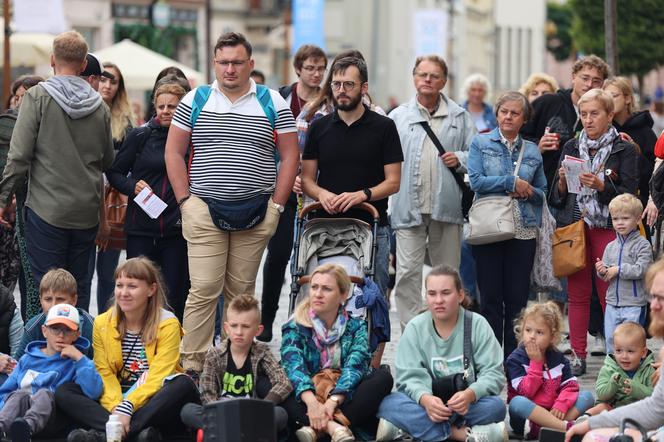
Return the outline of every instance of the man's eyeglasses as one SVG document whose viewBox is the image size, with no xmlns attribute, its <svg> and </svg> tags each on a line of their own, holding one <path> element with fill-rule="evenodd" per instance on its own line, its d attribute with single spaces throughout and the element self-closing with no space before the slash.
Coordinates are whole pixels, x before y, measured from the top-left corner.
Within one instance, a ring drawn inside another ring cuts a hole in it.
<svg viewBox="0 0 664 442">
<path fill-rule="evenodd" d="M 309 73 L 317 72 L 320 73 L 324 73 L 327 67 L 323 66 L 319 66 L 305 65 L 306 66 L 302 66 L 302 70 L 303 70 Z"/>
<path fill-rule="evenodd" d="M 417 78 L 421 79 L 425 79 L 425 80 L 430 78 L 432 80 L 441 80 L 443 77 L 443 75 L 438 73 L 433 73 L 419 72 L 419 71 L 414 74 Z"/>
<path fill-rule="evenodd" d="M 234 68 L 238 68 L 244 65 L 249 60 L 213 60 L 219 65 L 226 70 L 231 64 Z"/>
<path fill-rule="evenodd" d="M 657 301 L 660 305 L 664 305 L 664 295 L 653 294 L 649 294 L 648 297 L 648 301 L 650 302 Z"/>
<path fill-rule="evenodd" d="M 344 82 L 336 81 L 331 81 L 331 86 L 334 91 L 339 91 L 342 86 L 344 91 L 350 91 L 354 89 L 357 83 L 353 81 L 342 81 Z"/>
</svg>

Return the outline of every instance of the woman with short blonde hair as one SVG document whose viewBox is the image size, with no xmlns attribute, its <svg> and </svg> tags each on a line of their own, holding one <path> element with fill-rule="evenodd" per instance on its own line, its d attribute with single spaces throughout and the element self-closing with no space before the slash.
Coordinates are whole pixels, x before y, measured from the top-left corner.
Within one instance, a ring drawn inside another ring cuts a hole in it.
<svg viewBox="0 0 664 442">
<path fill-rule="evenodd" d="M 518 91 L 526 96 L 531 103 L 536 99 L 543 95 L 556 92 L 559 88 L 557 81 L 550 75 L 543 73 L 532 73 Z"/>
</svg>

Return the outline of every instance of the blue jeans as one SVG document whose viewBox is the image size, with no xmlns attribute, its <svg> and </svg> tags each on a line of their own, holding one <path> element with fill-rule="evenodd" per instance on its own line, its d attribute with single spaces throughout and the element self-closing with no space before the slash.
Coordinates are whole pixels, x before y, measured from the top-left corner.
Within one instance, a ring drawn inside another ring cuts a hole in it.
<svg viewBox="0 0 664 442">
<path fill-rule="evenodd" d="M 424 408 L 404 393 L 396 392 L 386 397 L 382 402 L 377 414 L 381 418 L 385 419 L 417 439 L 427 442 L 441 441 L 449 438 L 451 433 L 450 423 L 446 421 L 438 423 L 431 421 Z M 464 418 L 465 423 L 462 425 L 469 426 L 480 425 L 504 421 L 506 412 L 505 402 L 498 396 L 486 396 L 471 404 Z"/>
<path fill-rule="evenodd" d="M 87 229 L 71 229 L 59 228 L 47 223 L 28 207 L 26 207 L 26 237 L 28 256 L 36 285 L 39 286 L 42 278 L 47 271 L 53 268 L 64 268 L 72 274 L 77 283 L 78 296 L 77 307 L 88 310 L 90 301 L 90 287 L 85 283 L 90 279 L 89 270 L 90 256 L 93 252 L 94 243 L 97 232 L 97 226 Z"/>
<path fill-rule="evenodd" d="M 510 401 L 509 406 L 510 424 L 514 432 L 518 434 L 522 434 L 524 430 L 524 425 L 525 421 L 535 409 L 536 405 L 533 401 L 523 396 L 516 396 Z M 576 402 L 574 406 L 581 415 L 587 410 L 594 405 L 594 397 L 590 391 L 580 391 Z"/>
<path fill-rule="evenodd" d="M 468 296 L 474 300 L 477 305 L 480 301 L 477 285 L 477 276 L 475 260 L 473 255 L 472 248 L 465 240 L 461 240 L 461 254 L 459 271 L 463 287 Z"/>
<path fill-rule="evenodd" d="M 91 287 L 91 281 L 95 271 L 95 266 L 97 273 L 97 294 L 96 292 L 98 313 L 100 314 L 104 312 L 108 309 L 109 299 L 113 296 L 115 284 L 114 275 L 116 267 L 117 268 L 121 251 L 116 249 L 98 250 L 93 250 L 90 257 L 89 266 L 90 285 L 87 287 Z"/>
<path fill-rule="evenodd" d="M 604 334 L 606 341 L 606 348 L 607 354 L 613 353 L 613 334 L 617 326 L 624 322 L 630 321 L 635 322 L 645 327 L 647 308 L 647 306 L 629 306 L 619 307 L 607 304 L 604 314 Z"/>
<path fill-rule="evenodd" d="M 385 226 L 379 226 L 377 230 L 377 249 L 375 263 L 375 271 L 374 280 L 381 290 L 384 297 L 386 293 L 389 283 L 389 265 L 390 243 L 390 229 L 389 224 Z"/>
</svg>

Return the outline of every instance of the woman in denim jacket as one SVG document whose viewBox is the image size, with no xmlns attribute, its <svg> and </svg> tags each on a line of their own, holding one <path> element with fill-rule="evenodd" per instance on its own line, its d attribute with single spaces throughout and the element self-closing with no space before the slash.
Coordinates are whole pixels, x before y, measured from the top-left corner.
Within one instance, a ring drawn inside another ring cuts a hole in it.
<svg viewBox="0 0 664 442">
<path fill-rule="evenodd" d="M 594 286 L 603 309 L 608 282 L 593 277 L 595 260 L 602 257 L 606 245 L 616 238 L 609 216 L 608 204 L 617 194 L 627 193 L 636 194 L 638 183 L 638 154 L 631 143 L 622 140 L 612 123 L 614 115 L 614 103 L 610 94 L 600 89 L 591 89 L 578 100 L 579 117 L 584 127 L 579 136 L 568 141 L 562 148 L 558 172 L 553 180 L 549 203 L 556 208 L 556 220 L 559 227 L 566 226 L 583 219 L 585 223 L 585 237 L 587 254 L 585 267 L 568 277 L 568 300 L 570 340 L 575 356 L 571 363 L 573 375 L 580 376 L 586 373 L 587 331 L 589 322 L 591 294 Z M 592 191 L 587 195 L 568 192 L 566 176 L 561 164 L 566 155 L 588 160 L 590 173 L 580 175 L 579 181 Z"/>
<path fill-rule="evenodd" d="M 475 136 L 469 150 L 468 171 L 472 190 L 476 192 L 476 198 L 499 195 L 510 195 L 518 202 L 513 205 L 516 235 L 514 239 L 488 244 L 473 246 L 473 253 L 476 261 L 479 291 L 481 295 L 481 313 L 489 322 L 499 342 L 503 343 L 505 358 L 515 349 L 517 344 L 513 328 L 514 319 L 527 304 L 531 271 L 535 254 L 537 229 L 541 223 L 542 206 L 546 199 L 546 183 L 541 154 L 534 143 L 522 139 L 518 132 L 531 115 L 531 107 L 526 97 L 517 91 L 504 93 L 496 103 L 496 114 L 499 127 L 488 133 Z M 521 149 L 525 149 L 517 178 L 513 174 Z"/>
<path fill-rule="evenodd" d="M 291 430 L 296 430 L 295 434 L 299 442 L 314 442 L 325 433 L 331 437 L 331 442 L 346 442 L 356 440 L 350 428 L 357 432 L 356 436 L 368 435 L 372 437 L 378 424 L 376 414 L 382 399 L 391 392 L 393 380 L 388 370 L 379 369 L 369 372 L 370 358 L 367 323 L 360 319 L 349 317 L 344 307 L 351 285 L 350 279 L 343 267 L 333 264 L 323 264 L 312 272 L 308 298 L 296 307 L 293 317 L 282 327 L 281 362 L 293 387 L 293 394 L 280 405 L 287 410 Z M 326 397 L 320 397 L 320 389 L 316 380 L 322 376 L 334 379 L 334 386 Z"/>
</svg>

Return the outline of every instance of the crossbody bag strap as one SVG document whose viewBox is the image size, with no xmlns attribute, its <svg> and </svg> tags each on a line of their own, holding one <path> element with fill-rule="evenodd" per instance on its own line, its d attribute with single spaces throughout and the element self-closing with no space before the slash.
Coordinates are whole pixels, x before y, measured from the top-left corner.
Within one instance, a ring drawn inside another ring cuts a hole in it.
<svg viewBox="0 0 664 442">
<path fill-rule="evenodd" d="M 440 155 L 447 153 L 440 141 L 436 136 L 432 130 L 429 124 L 425 121 L 418 122 L 423 128 L 431 140 L 434 144 Z M 453 167 L 448 167 L 454 178 L 456 182 L 462 191 L 463 191 L 469 188 L 461 176 L 457 173 Z"/>
<path fill-rule="evenodd" d="M 464 310 L 464 327 L 463 350 L 464 379 L 468 380 L 469 376 L 469 369 L 473 359 L 472 354 L 472 314 L 469 310 Z"/>
<path fill-rule="evenodd" d="M 519 144 L 520 150 L 518 159 L 515 167 L 514 174 L 515 177 L 518 177 L 518 172 L 520 168 L 525 150 L 524 144 L 522 139 Z"/>
</svg>

